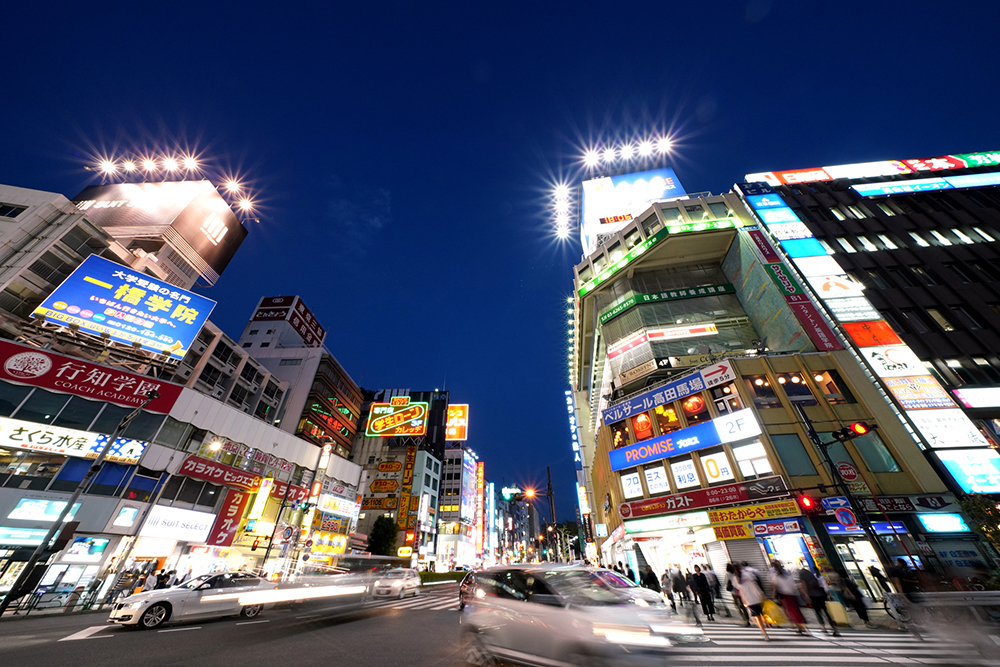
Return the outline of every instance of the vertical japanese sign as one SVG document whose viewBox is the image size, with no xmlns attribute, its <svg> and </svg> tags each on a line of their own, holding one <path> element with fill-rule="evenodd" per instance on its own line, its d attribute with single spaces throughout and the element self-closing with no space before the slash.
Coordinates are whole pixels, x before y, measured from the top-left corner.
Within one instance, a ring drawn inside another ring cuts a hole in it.
<svg viewBox="0 0 1000 667">
<path fill-rule="evenodd" d="M 231 546 L 236 535 L 250 496 L 247 491 L 236 489 L 229 489 L 220 511 L 212 528 L 207 544 L 213 546 Z"/>
<path fill-rule="evenodd" d="M 48 320 L 67 327 L 74 325 L 86 332 L 97 335 L 106 334 L 115 340 L 129 344 L 136 343 L 147 349 L 181 359 L 213 310 L 215 302 L 96 255 L 91 255 L 33 311 L 32 317 L 44 316 Z"/>
<path fill-rule="evenodd" d="M 476 502 L 476 521 L 475 525 L 476 533 L 476 552 L 477 558 L 483 557 L 484 535 L 485 526 L 484 507 L 485 500 L 484 495 L 485 491 L 484 462 L 480 461 L 476 465 L 476 487 L 477 491 Z"/>
<path fill-rule="evenodd" d="M 446 441 L 464 441 L 468 439 L 468 428 L 469 404 L 453 404 L 448 406 L 447 410 L 446 429 Z"/>
<path fill-rule="evenodd" d="M 399 506 L 399 514 L 397 520 L 397 525 L 399 529 L 404 530 L 407 528 L 413 479 L 413 472 L 416 456 L 416 446 L 409 446 L 407 450 L 403 473 L 401 494 Z"/>
</svg>

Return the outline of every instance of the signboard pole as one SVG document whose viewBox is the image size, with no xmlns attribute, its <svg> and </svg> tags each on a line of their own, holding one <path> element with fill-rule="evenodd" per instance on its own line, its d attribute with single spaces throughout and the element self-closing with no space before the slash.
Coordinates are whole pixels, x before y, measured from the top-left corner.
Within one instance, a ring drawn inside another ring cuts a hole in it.
<svg viewBox="0 0 1000 667">
<path fill-rule="evenodd" d="M 892 561 L 884 549 L 876 534 L 864 509 L 863 505 L 856 500 L 842 477 L 838 468 L 833 462 L 828 450 L 828 445 L 833 443 L 825 443 L 821 441 L 802 405 L 796 403 L 795 407 L 805 426 L 809 438 L 821 451 L 833 477 L 835 485 L 847 499 L 849 508 L 853 511 L 858 520 L 858 523 L 867 535 L 883 566 L 884 573 L 892 566 Z"/>
<path fill-rule="evenodd" d="M 114 446 L 119 436 L 126 430 L 129 425 L 151 401 L 160 397 L 158 392 L 150 390 L 142 404 L 126 415 L 122 419 L 111 435 L 92 466 L 89 467 L 83 478 L 72 493 L 65 506 L 41 542 L 36 548 L 22 570 L 8 593 L 0 603 L 0 617 L 4 613 L 13 599 L 18 598 L 29 592 L 20 590 L 43 554 L 48 550 L 51 541 L 57 532 L 63 527 L 63 523 L 84 489 L 97 472 L 99 472 L 108 453 Z"/>
</svg>

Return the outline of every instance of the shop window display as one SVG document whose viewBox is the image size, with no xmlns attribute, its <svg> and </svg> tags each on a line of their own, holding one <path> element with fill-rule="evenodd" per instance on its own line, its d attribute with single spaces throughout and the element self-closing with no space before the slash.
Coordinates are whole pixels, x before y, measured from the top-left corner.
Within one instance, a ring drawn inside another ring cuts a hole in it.
<svg viewBox="0 0 1000 667">
<path fill-rule="evenodd" d="M 711 389 L 711 396 L 717 410 L 720 415 L 735 412 L 743 408 L 734 383 L 727 383 L 725 385 Z"/>
<path fill-rule="evenodd" d="M 818 405 L 818 402 L 807 384 L 800 373 L 783 373 L 777 374 L 776 379 L 778 383 L 784 390 L 790 401 L 794 404 L 805 406 L 813 406 Z"/>
<path fill-rule="evenodd" d="M 69 457 L 65 456 L 21 450 L 10 450 L 0 448 L 0 485 L 12 488 L 45 489 Z"/>
<path fill-rule="evenodd" d="M 855 399 L 836 370 L 825 370 L 823 371 L 813 371 L 813 378 L 826 400 L 831 404 L 845 404 L 856 403 Z"/>
<path fill-rule="evenodd" d="M 680 421 L 675 410 L 670 404 L 658 406 L 654 409 L 654 415 L 661 434 L 667 434 L 680 428 Z"/>
<path fill-rule="evenodd" d="M 652 421 L 648 414 L 644 412 L 632 417 L 632 429 L 637 441 L 641 441 L 653 437 L 653 430 Z"/>
<path fill-rule="evenodd" d="M 617 449 L 630 444 L 630 440 L 625 420 L 612 425 L 612 442 L 611 449 Z"/>
<path fill-rule="evenodd" d="M 748 388 L 753 396 L 754 404 L 758 409 L 769 408 L 777 408 L 782 406 L 777 396 L 766 375 L 758 375 L 756 376 L 748 376 L 745 378 Z"/>
<path fill-rule="evenodd" d="M 699 394 L 695 394 L 680 402 L 686 419 L 689 425 L 692 425 L 710 420 L 711 418 L 706 400 Z"/>
</svg>

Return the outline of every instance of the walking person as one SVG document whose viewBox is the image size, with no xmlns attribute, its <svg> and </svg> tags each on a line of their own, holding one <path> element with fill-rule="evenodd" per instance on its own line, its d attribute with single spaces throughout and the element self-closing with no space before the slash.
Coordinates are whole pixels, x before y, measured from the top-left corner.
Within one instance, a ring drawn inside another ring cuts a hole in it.
<svg viewBox="0 0 1000 667">
<path fill-rule="evenodd" d="M 172 570 L 167 573 L 166 589 L 172 587 L 178 584 L 178 578 L 175 570 Z"/>
<path fill-rule="evenodd" d="M 685 580 L 677 564 L 670 572 L 672 587 L 674 593 L 678 598 L 681 604 L 688 599 Z"/>
<path fill-rule="evenodd" d="M 750 622 L 749 615 L 741 596 L 739 585 L 740 579 L 739 566 L 729 563 L 726 567 L 726 589 L 731 595 L 735 605 L 744 621 L 746 627 L 750 627 Z"/>
<path fill-rule="evenodd" d="M 839 576 L 845 601 L 853 608 L 859 617 L 869 629 L 877 627 L 869 621 L 866 599 L 853 579 L 844 569 L 840 569 L 836 571 Z"/>
<path fill-rule="evenodd" d="M 876 581 L 881 589 L 882 593 L 890 592 L 889 583 L 886 577 L 877 566 L 872 565 L 869 569 L 869 572 Z"/>
<path fill-rule="evenodd" d="M 770 641 L 763 618 L 763 610 L 764 594 L 758 583 L 758 579 L 754 568 L 745 568 L 741 571 L 737 568 L 738 577 L 736 585 L 739 595 L 749 614 L 762 633 L 765 641 Z"/>
<path fill-rule="evenodd" d="M 715 611 L 709 581 L 707 577 L 698 565 L 694 565 L 694 569 L 693 580 L 695 584 L 698 595 L 700 598 L 702 609 L 709 621 L 715 621 L 714 615 Z"/>
<path fill-rule="evenodd" d="M 673 595 L 669 568 L 662 573 L 660 580 L 661 592 L 670 602 L 672 611 L 676 612 L 677 610 L 676 603 Z"/>
<path fill-rule="evenodd" d="M 661 587 L 658 578 L 653 571 L 651 566 L 647 564 L 645 573 L 643 574 L 641 584 L 644 587 L 657 592 L 661 592 Z"/>
<path fill-rule="evenodd" d="M 718 577 L 710 564 L 704 564 L 703 571 L 708 581 L 713 603 L 716 607 L 721 606 L 728 618 L 732 616 L 722 597 L 721 590 L 721 585 Z"/>
<path fill-rule="evenodd" d="M 151 591 L 155 589 L 157 585 L 157 577 L 155 571 L 156 570 L 152 570 L 146 575 L 142 589 L 142 592 L 147 592 Z"/>
<path fill-rule="evenodd" d="M 801 592 L 809 601 L 814 610 L 818 621 L 824 633 L 828 633 L 824 623 L 824 615 L 829 623 L 834 637 L 840 636 L 840 632 L 830 616 L 826 607 L 828 596 L 827 592 L 824 588 L 819 577 L 804 565 L 798 572 L 799 582 Z"/>
<path fill-rule="evenodd" d="M 626 565 L 625 575 L 627 579 L 634 583 L 638 583 L 635 576 L 634 572 L 631 568 L 630 565 Z"/>
<path fill-rule="evenodd" d="M 614 571 L 619 574 L 624 575 L 624 570 L 622 566 L 622 562 L 618 560 L 617 564 L 613 568 Z"/>
<path fill-rule="evenodd" d="M 687 590 L 690 592 L 693 602 L 695 605 L 699 604 L 699 598 L 697 586 L 694 580 L 694 574 L 688 569 L 685 574 L 685 582 Z"/>
<path fill-rule="evenodd" d="M 785 569 L 779 560 L 773 560 L 771 579 L 778 597 L 790 622 L 795 625 L 799 634 L 803 635 L 807 633 L 807 629 L 804 618 L 801 612 L 799 602 L 799 588 L 792 574 Z"/>
</svg>

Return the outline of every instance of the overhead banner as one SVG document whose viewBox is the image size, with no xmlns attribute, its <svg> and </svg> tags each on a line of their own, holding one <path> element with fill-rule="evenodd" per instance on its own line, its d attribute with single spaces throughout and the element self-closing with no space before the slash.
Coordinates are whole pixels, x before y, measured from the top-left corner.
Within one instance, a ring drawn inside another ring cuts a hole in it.
<svg viewBox="0 0 1000 667">
<path fill-rule="evenodd" d="M 173 407 L 183 388 L 179 385 L 78 359 L 35 348 L 24 346 L 8 341 L 0 340 L 0 378 L 13 383 L 38 387 L 59 393 L 65 393 L 128 407 L 140 406 L 150 391 L 158 391 L 159 397 L 150 402 L 144 409 L 150 412 L 165 414 Z"/>
<path fill-rule="evenodd" d="M 741 482 L 694 490 L 663 497 L 646 499 L 622 504 L 618 510 L 623 518 L 635 518 L 660 515 L 675 512 L 734 504 L 757 500 L 787 496 L 788 492 L 784 479 L 780 476 L 773 476 L 745 482 Z"/>
<path fill-rule="evenodd" d="M 106 334 L 112 339 L 129 345 L 136 343 L 153 352 L 167 354 L 176 359 L 182 359 L 216 305 L 214 301 L 153 278 L 146 274 L 95 255 L 91 255 L 32 312 L 31 317 L 45 316 L 46 320 L 68 327 L 76 325 L 81 330 L 97 336 Z"/>
<path fill-rule="evenodd" d="M 753 539 L 755 536 L 753 526 L 750 522 L 741 522 L 739 523 L 729 524 L 712 527 L 717 540 L 748 539 Z"/>
<path fill-rule="evenodd" d="M 222 506 L 209 535 L 206 544 L 214 546 L 231 546 L 236 535 L 251 494 L 241 489 L 229 489 Z"/>
<path fill-rule="evenodd" d="M 606 426 L 622 420 L 636 413 L 646 411 L 675 400 L 734 379 L 735 375 L 729 362 L 721 363 L 684 376 L 679 379 L 657 387 L 603 410 L 602 419 Z"/>
</svg>

